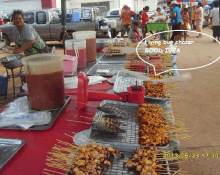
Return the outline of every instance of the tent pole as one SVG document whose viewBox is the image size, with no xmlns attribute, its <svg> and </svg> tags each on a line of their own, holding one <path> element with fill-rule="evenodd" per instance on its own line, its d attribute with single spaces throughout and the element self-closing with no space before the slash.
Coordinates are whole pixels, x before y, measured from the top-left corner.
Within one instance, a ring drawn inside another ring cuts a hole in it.
<svg viewBox="0 0 220 175">
<path fill-rule="evenodd" d="M 65 41 L 68 35 L 67 33 L 66 26 L 66 0 L 61 0 L 61 12 L 62 16 L 61 14 L 62 18 L 62 28 L 63 36 L 63 40 L 64 54 L 66 54 L 65 43 Z"/>
</svg>

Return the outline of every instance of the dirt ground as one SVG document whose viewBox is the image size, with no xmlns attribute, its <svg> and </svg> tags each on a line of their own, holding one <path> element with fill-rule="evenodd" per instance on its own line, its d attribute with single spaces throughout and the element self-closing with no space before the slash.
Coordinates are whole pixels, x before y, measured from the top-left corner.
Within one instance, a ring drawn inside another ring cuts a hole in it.
<svg viewBox="0 0 220 175">
<path fill-rule="evenodd" d="M 181 165 L 182 169 L 190 174 L 197 175 L 220 175 L 220 157 L 216 158 L 204 157 L 201 155 L 204 153 L 220 153 L 220 128 L 219 130 L 220 123 L 220 119 L 219 115 L 220 111 L 219 105 L 220 107 L 219 91 L 220 81 L 218 77 L 220 76 L 220 60 L 205 68 L 188 71 L 180 71 L 180 75 L 190 71 L 192 78 L 185 82 L 180 82 L 176 83 L 180 90 L 172 90 L 170 95 L 181 97 L 179 98 L 171 98 L 173 110 L 175 113 L 179 114 L 186 124 L 189 130 L 189 135 L 192 135 L 192 139 L 180 140 L 181 153 L 200 153 L 200 158 L 193 158 L 185 159 L 185 163 Z M 193 33 L 189 33 L 187 40 L 196 42 L 192 45 L 179 45 L 180 51 L 178 54 L 177 62 L 178 68 L 190 68 L 204 65 L 213 61 L 219 57 L 220 53 L 220 44 L 211 42 L 213 39 L 208 37 L 196 38 L 197 34 Z M 4 97 L 0 97 L 0 106 L 8 102 L 13 100 L 12 82 L 10 79 L 9 86 L 9 94 L 6 101 Z M 57 50 L 57 53 L 64 53 L 61 44 L 56 42 L 50 42 L 50 44 L 56 46 Z M 16 77 L 16 93 L 18 93 L 21 85 L 20 79 Z M 212 30 L 208 29 L 203 29 L 203 32 L 212 36 Z M 0 65 L 0 75 L 5 74 L 5 68 Z M 5 55 L 1 50 L 0 57 Z M 18 68 L 15 72 L 19 72 Z"/>
<path fill-rule="evenodd" d="M 180 74 L 190 72 L 192 77 L 189 81 L 183 82 L 178 82 L 179 90 L 171 93 L 172 95 L 180 97 L 179 99 L 175 98 L 172 99 L 172 106 L 175 113 L 179 114 L 186 124 L 189 130 L 189 135 L 193 135 L 191 139 L 181 140 L 180 143 L 181 152 L 186 153 L 199 153 L 200 157 L 198 158 L 191 158 L 184 160 L 186 161 L 182 167 L 184 171 L 188 171 L 190 174 L 197 175 L 220 175 L 220 169 L 219 165 L 220 161 L 220 157 L 217 158 L 203 157 L 203 153 L 220 153 L 220 141 L 219 137 L 220 127 L 219 129 L 220 120 L 219 115 L 220 111 L 219 104 L 220 106 L 219 91 L 220 81 L 218 78 L 220 75 L 220 60 L 211 65 L 200 69 L 188 71 L 180 71 Z M 187 40 L 196 42 L 190 46 L 180 45 L 179 47 L 181 51 L 178 55 L 177 62 L 178 68 L 188 68 L 200 66 L 212 62 L 220 56 L 220 44 L 211 42 L 214 40 L 208 37 L 196 38 L 197 34 L 193 33 L 189 33 Z M 203 32 L 212 36 L 212 31 L 209 29 L 204 29 Z"/>
</svg>

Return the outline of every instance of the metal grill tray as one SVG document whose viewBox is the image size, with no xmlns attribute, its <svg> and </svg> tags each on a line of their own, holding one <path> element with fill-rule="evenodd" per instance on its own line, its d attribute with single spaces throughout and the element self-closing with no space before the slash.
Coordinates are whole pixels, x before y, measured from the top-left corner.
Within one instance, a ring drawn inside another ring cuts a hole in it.
<svg viewBox="0 0 220 175">
<path fill-rule="evenodd" d="M 114 56 L 105 56 L 104 54 L 103 58 L 102 56 L 98 62 L 100 64 L 124 64 L 127 60 L 127 56 L 125 53 L 124 55 Z"/>
<path fill-rule="evenodd" d="M 112 76 L 117 75 L 118 71 L 122 69 L 124 66 L 124 64 L 95 64 L 87 73 L 87 75 L 91 76 L 95 75 L 104 76 Z M 97 72 L 97 70 L 107 70 L 110 72 Z"/>
<path fill-rule="evenodd" d="M 108 133 L 103 134 L 94 130 L 91 127 L 90 133 L 88 137 L 94 141 L 105 145 L 110 145 L 117 149 L 121 151 L 133 151 L 135 147 L 136 148 L 140 148 L 142 146 L 138 143 L 139 133 L 139 124 L 138 119 L 135 115 L 138 107 L 139 106 L 138 104 L 130 103 L 125 103 L 121 102 L 105 100 L 101 102 L 100 106 L 107 104 L 118 107 L 118 108 L 130 113 L 132 117 L 128 119 L 126 118 L 121 118 L 119 117 L 115 120 L 117 120 L 127 125 L 125 126 L 120 126 L 120 128 L 125 130 L 126 132 L 127 133 L 110 134 L 106 134 Z M 163 112 L 166 113 L 170 112 L 172 110 L 171 107 L 168 102 L 163 102 L 162 100 L 160 104 L 163 109 Z M 165 146 L 157 146 L 158 149 L 163 149 L 171 147 L 175 147 L 175 145 L 179 145 L 177 141 L 171 141 L 170 143 Z M 96 117 L 104 117 L 102 116 L 107 114 L 98 110 L 95 116 Z M 174 122 L 174 117 L 172 116 L 168 116 L 164 115 L 165 118 L 170 121 Z M 147 102 L 150 103 L 152 102 Z"/>
<path fill-rule="evenodd" d="M 24 145 L 25 144 L 25 140 L 16 139 L 4 138 L 0 138 L 0 169 L 17 153 Z"/>
<path fill-rule="evenodd" d="M 65 102 L 62 107 L 55 109 L 48 110 L 51 112 L 51 118 L 52 118 L 50 122 L 48 124 L 44 125 L 36 125 L 29 128 L 26 130 L 46 130 L 50 128 L 58 117 L 61 112 L 67 104 L 69 101 L 71 97 L 72 96 L 66 96 L 65 98 Z M 7 126 L 9 127 L 4 127 L 0 128 L 1 129 L 19 130 L 24 130 L 21 127 L 17 126 Z"/>
<path fill-rule="evenodd" d="M 120 94 L 122 92 L 127 92 L 127 89 L 129 86 L 136 85 L 136 81 L 137 81 L 137 85 L 141 85 L 145 87 L 145 85 L 143 81 L 144 80 L 142 80 L 131 75 L 123 72 L 122 71 L 118 71 L 118 72 L 115 83 L 114 84 L 113 91 L 118 94 Z M 161 100 L 166 101 L 170 99 L 168 98 L 161 98 L 151 97 L 145 96 L 145 100 Z"/>
<path fill-rule="evenodd" d="M 125 161 L 123 160 L 129 160 L 130 156 L 132 156 L 132 152 L 120 152 L 125 156 L 123 157 L 115 157 L 112 162 L 111 160 L 111 165 L 109 167 L 107 171 L 104 171 L 100 174 L 103 175 L 139 175 L 139 173 L 135 171 L 131 171 L 123 162 Z M 161 163 L 166 164 L 168 165 L 164 166 L 166 165 L 162 166 L 167 169 L 163 169 L 164 171 L 163 173 L 161 172 L 157 174 L 164 175 L 171 175 L 171 170 L 174 170 L 172 169 L 171 169 L 168 161 L 167 160 L 165 161 L 161 161 Z M 71 175 L 71 173 L 69 172 L 67 172 L 66 175 Z"/>
</svg>

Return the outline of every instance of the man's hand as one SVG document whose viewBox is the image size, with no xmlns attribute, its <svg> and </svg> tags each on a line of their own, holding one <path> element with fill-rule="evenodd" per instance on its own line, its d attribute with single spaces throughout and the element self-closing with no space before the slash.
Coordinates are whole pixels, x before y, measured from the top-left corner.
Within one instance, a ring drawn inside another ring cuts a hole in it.
<svg viewBox="0 0 220 175">
<path fill-rule="evenodd" d="M 18 54 L 24 51 L 19 48 L 18 48 L 14 50 L 14 54 Z"/>
</svg>

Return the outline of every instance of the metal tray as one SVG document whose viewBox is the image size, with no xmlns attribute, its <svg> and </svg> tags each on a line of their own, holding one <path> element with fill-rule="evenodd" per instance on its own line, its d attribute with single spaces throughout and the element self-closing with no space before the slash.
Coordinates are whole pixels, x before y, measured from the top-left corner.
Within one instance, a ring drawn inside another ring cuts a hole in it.
<svg viewBox="0 0 220 175">
<path fill-rule="evenodd" d="M 91 76 L 95 75 L 106 76 L 112 76 L 117 75 L 118 71 L 122 69 L 124 66 L 124 64 L 95 64 L 87 73 L 87 75 Z M 104 71 L 109 71 L 107 72 Z"/>
<path fill-rule="evenodd" d="M 105 145 L 109 145 L 109 144 L 115 148 L 120 150 L 121 151 L 129 151 L 129 152 L 134 150 L 134 148 L 139 148 L 142 146 L 138 143 L 139 133 L 139 124 L 138 119 L 135 115 L 138 107 L 138 104 L 131 103 L 127 103 L 114 101 L 105 100 L 101 102 L 100 106 L 102 106 L 105 104 L 107 104 L 118 107 L 118 108 L 130 113 L 132 117 L 128 119 L 119 117 L 115 120 L 117 120 L 127 125 L 125 126 L 120 126 L 120 128 L 125 130 L 126 132 L 127 133 L 109 134 L 103 134 L 94 130 L 91 128 L 90 132 L 88 137 L 94 141 Z M 173 109 L 165 102 L 161 103 L 160 104 L 163 109 L 164 113 L 168 113 Z M 174 145 L 176 145 L 176 141 L 171 141 L 171 143 L 166 145 L 167 146 L 157 146 L 158 149 L 165 149 L 170 147 Z M 100 111 L 97 111 L 95 117 L 104 117 L 102 116 L 107 114 Z M 174 117 L 172 116 L 168 116 L 164 115 L 164 117 L 168 120 L 173 122 L 174 121 Z"/>
<path fill-rule="evenodd" d="M 136 85 L 136 81 L 137 81 L 137 85 L 141 85 L 145 87 L 145 85 L 143 81 L 143 80 L 137 78 L 129 74 L 125 73 L 121 71 L 119 71 L 117 75 L 116 80 L 114 84 L 113 91 L 118 94 L 120 94 L 122 92 L 127 92 L 127 89 L 129 86 Z M 161 98 L 151 97 L 145 96 L 145 100 L 157 100 L 167 101 L 170 99 L 168 98 Z"/>
<path fill-rule="evenodd" d="M 0 138 L 0 169 L 17 153 L 24 145 L 25 144 L 25 140 L 16 139 L 4 138 Z"/>
<path fill-rule="evenodd" d="M 61 112 L 67 104 L 71 97 L 72 96 L 66 96 L 65 98 L 65 102 L 62 107 L 55 109 L 48 110 L 51 112 L 52 118 L 50 122 L 51 123 L 49 123 L 45 125 L 36 125 L 29 128 L 26 130 L 46 130 L 50 128 L 53 124 Z M 9 127 L 4 127 L 0 128 L 1 129 L 19 130 L 24 130 L 21 127 L 17 126 L 7 126 Z"/>
<path fill-rule="evenodd" d="M 100 64 L 124 64 L 127 60 L 127 56 L 125 53 L 124 55 L 114 56 L 105 56 L 104 54 L 103 58 L 102 56 L 98 62 Z"/>
</svg>

